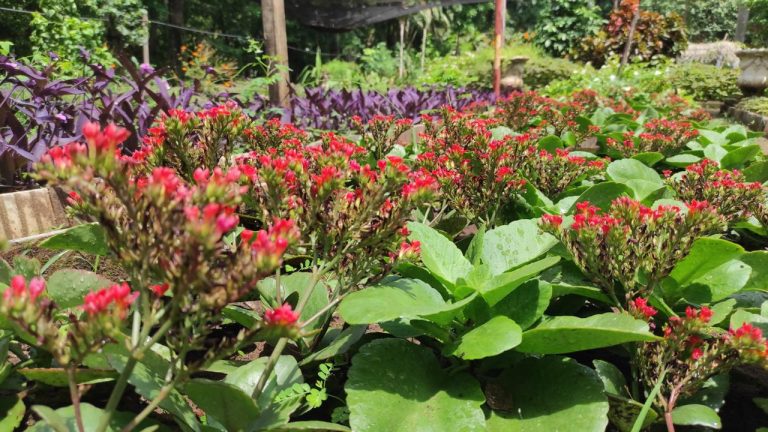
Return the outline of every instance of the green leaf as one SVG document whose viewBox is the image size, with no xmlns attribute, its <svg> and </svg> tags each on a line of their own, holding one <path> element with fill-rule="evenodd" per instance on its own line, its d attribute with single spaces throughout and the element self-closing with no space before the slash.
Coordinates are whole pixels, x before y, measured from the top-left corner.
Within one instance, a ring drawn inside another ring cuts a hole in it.
<svg viewBox="0 0 768 432">
<path fill-rule="evenodd" d="M 492 356 L 500 354 L 513 348 L 521 342 L 522 338 L 522 330 L 514 321 L 504 316 L 496 316 L 479 326 L 462 335 L 453 348 L 448 352 L 466 360 L 473 360 Z"/>
<path fill-rule="evenodd" d="M 14 273 L 11 267 L 4 259 L 0 258 L 0 284 L 9 285 L 12 277 Z"/>
<path fill-rule="evenodd" d="M 193 379 L 184 385 L 183 391 L 191 400 L 205 412 L 207 421 L 210 426 L 213 422 L 227 431 L 244 431 L 251 430 L 250 426 L 258 420 L 260 415 L 259 409 L 254 399 L 239 388 L 229 383 L 204 379 Z"/>
<path fill-rule="evenodd" d="M 652 389 L 636 418 L 630 432 L 640 432 L 648 423 L 648 419 L 654 416 L 655 412 L 651 408 L 664 382 L 664 378 L 668 370 L 664 369 L 659 376 L 656 384 Z"/>
<path fill-rule="evenodd" d="M 440 311 L 447 305 L 437 291 L 424 282 L 413 279 L 400 279 L 381 285 L 367 288 L 350 294 L 341 302 L 338 311 L 347 323 L 354 324 L 367 324 L 389 321 L 399 318 L 409 318 L 436 313 Z"/>
<path fill-rule="evenodd" d="M 485 226 L 481 226 L 473 237 L 466 251 L 465 256 L 473 266 L 480 264 L 481 256 L 483 248 L 484 237 L 486 231 Z"/>
<path fill-rule="evenodd" d="M 728 371 L 724 373 L 711 377 L 705 381 L 702 387 L 691 397 L 682 398 L 678 401 L 678 405 L 698 404 L 705 405 L 717 412 L 725 403 L 725 398 L 730 388 L 730 375 Z"/>
<path fill-rule="evenodd" d="M 347 352 L 365 333 L 367 329 L 367 325 L 353 325 L 341 331 L 337 337 L 327 346 L 304 358 L 299 364 L 303 366 L 304 365 L 316 361 L 328 359 Z"/>
<path fill-rule="evenodd" d="M 743 289 L 744 290 L 749 290 L 768 291 L 768 251 L 754 251 L 746 253 L 739 258 L 740 261 L 748 265 L 752 269 L 749 279 Z"/>
<path fill-rule="evenodd" d="M 222 316 L 239 324 L 246 328 L 253 328 L 257 323 L 261 321 L 261 316 L 255 311 L 231 304 L 226 306 L 221 312 Z"/>
<path fill-rule="evenodd" d="M 412 240 L 417 240 L 421 242 L 421 259 L 425 266 L 438 278 L 451 284 L 455 284 L 458 278 L 465 277 L 472 268 L 471 264 L 463 255 L 453 242 L 445 237 L 435 230 L 423 224 L 415 222 L 409 222 L 408 227 L 411 233 L 408 237 Z"/>
<path fill-rule="evenodd" d="M 553 236 L 540 230 L 536 219 L 516 220 L 508 225 L 501 226 L 487 232 L 484 237 L 482 256 L 482 261 L 489 266 L 492 275 L 498 275 L 533 260 L 542 255 L 558 243 L 557 239 Z"/>
<path fill-rule="evenodd" d="M 256 401 L 261 410 L 261 414 L 257 422 L 252 425 L 253 430 L 273 428 L 288 423 L 291 414 L 300 406 L 300 400 L 290 400 L 282 402 L 273 402 L 275 396 L 285 389 L 297 384 L 303 384 L 303 377 L 296 361 L 292 356 L 283 355 L 278 358 L 273 371 L 268 379 L 263 391 Z M 252 395 L 261 376 L 264 372 L 267 360 L 265 356 L 247 364 L 228 374 L 224 381 L 239 388 L 247 395 Z"/>
<path fill-rule="evenodd" d="M 40 382 L 55 387 L 67 387 L 69 382 L 66 369 L 62 368 L 20 368 L 15 370 L 29 380 Z M 119 375 L 113 370 L 80 368 L 75 371 L 75 379 L 78 384 L 90 384 L 114 380 Z"/>
<path fill-rule="evenodd" d="M 569 316 L 554 317 L 544 321 L 536 327 L 528 330 L 523 334 L 523 341 L 516 349 L 522 352 L 540 354 L 560 354 L 605 347 L 633 341 L 652 341 L 660 339 L 650 333 L 646 322 L 635 319 L 629 315 L 616 313 L 603 313 L 584 318 Z"/>
<path fill-rule="evenodd" d="M 730 328 L 738 328 L 747 323 L 753 324 L 755 326 L 760 328 L 764 333 L 768 333 L 768 318 L 761 315 L 751 313 L 742 309 L 738 309 L 731 315 L 730 322 Z"/>
<path fill-rule="evenodd" d="M 54 250 L 72 250 L 92 255 L 103 256 L 107 255 L 108 251 L 108 247 L 104 230 L 98 223 L 89 223 L 76 226 L 61 233 L 48 238 L 39 245 L 42 247 Z"/>
<path fill-rule="evenodd" d="M 762 183 L 768 181 L 768 161 L 762 161 L 751 164 L 742 171 L 746 182 L 754 182 L 756 181 Z"/>
<path fill-rule="evenodd" d="M 529 358 L 504 371 L 498 379 L 501 396 L 509 401 L 509 408 L 504 411 L 493 411 L 487 422 L 487 432 L 532 432 L 557 431 L 604 432 L 608 424 L 609 404 L 603 392 L 603 385 L 595 372 L 571 359 L 556 357 Z"/>
<path fill-rule="evenodd" d="M 135 387 L 137 393 L 149 400 L 154 399 L 159 393 L 164 384 L 167 371 L 170 367 L 170 363 L 157 352 L 161 347 L 157 343 L 153 349 L 146 350 L 142 359 L 137 364 L 127 381 Z M 169 394 L 160 404 L 160 407 L 174 415 L 177 419 L 196 432 L 200 432 L 200 425 L 194 413 L 178 390 L 173 389 Z M 129 359 L 129 354 L 123 342 L 106 345 L 102 350 L 106 353 L 109 364 L 119 372 L 123 371 Z"/>
<path fill-rule="evenodd" d="M 719 162 L 724 169 L 738 169 L 743 167 L 747 161 L 751 160 L 761 152 L 759 145 L 747 145 L 728 152 Z"/>
<path fill-rule="evenodd" d="M 631 158 L 641 162 L 645 165 L 649 167 L 653 166 L 657 163 L 664 159 L 664 154 L 657 152 L 646 152 L 642 153 L 638 153 Z"/>
<path fill-rule="evenodd" d="M 313 276 L 310 272 L 296 272 L 294 273 L 280 276 L 280 284 L 282 288 L 282 298 L 286 298 L 292 294 L 297 292 L 300 297 L 311 287 Z M 300 316 L 300 321 L 305 321 L 312 317 L 329 303 L 328 294 L 330 291 L 329 286 L 325 281 L 320 281 L 314 289 L 307 303 Z M 274 304 L 276 298 L 275 277 L 269 277 L 258 282 L 257 287 L 262 297 L 266 300 L 268 304 Z M 307 329 L 316 330 L 323 326 L 325 319 L 322 317 L 328 317 L 329 312 L 319 319 L 317 319 L 308 325 Z"/>
<path fill-rule="evenodd" d="M 316 432 L 351 432 L 351 429 L 343 425 L 315 420 L 310 420 L 306 421 L 302 421 L 292 422 L 270 430 L 267 432 L 297 432 L 301 431 Z"/>
<path fill-rule="evenodd" d="M 746 285 L 750 278 L 752 268 L 739 260 L 730 260 L 708 271 L 708 272 L 692 281 L 685 286 L 682 294 L 685 299 L 693 303 L 708 303 L 720 301 L 739 291 Z"/>
<path fill-rule="evenodd" d="M 669 157 L 665 160 L 665 164 L 674 167 L 680 168 L 684 168 L 692 164 L 697 163 L 703 159 L 698 156 L 691 154 L 679 154 Z"/>
<path fill-rule="evenodd" d="M 24 417 L 26 410 L 24 402 L 16 395 L 10 395 L 8 396 L 0 396 L 0 432 L 13 432 L 21 423 Z"/>
<path fill-rule="evenodd" d="M 703 276 L 711 270 L 733 259 L 740 257 L 745 251 L 740 245 L 724 240 L 705 237 L 695 241 L 688 255 L 680 261 L 677 264 L 668 277 L 662 281 L 662 285 L 665 299 L 676 299 L 682 295 L 682 288 L 698 278 Z"/>
<path fill-rule="evenodd" d="M 72 269 L 63 269 L 55 272 L 49 277 L 46 284 L 48 296 L 61 308 L 70 308 L 81 305 L 86 294 L 110 286 L 113 282 L 95 273 L 84 270 Z"/>
<path fill-rule="evenodd" d="M 603 384 L 605 392 L 611 394 L 625 397 L 629 395 L 627 389 L 627 385 L 626 380 L 623 374 L 617 367 L 612 364 L 602 360 L 593 360 L 593 364 L 596 372 L 600 378 Z"/>
<path fill-rule="evenodd" d="M 721 302 L 715 304 L 711 306 L 712 313 L 712 317 L 709 323 L 711 325 L 716 325 L 722 322 L 726 319 L 733 309 L 736 304 L 736 299 L 728 299 Z"/>
<path fill-rule="evenodd" d="M 69 406 L 53 410 L 47 407 L 38 405 L 31 408 L 43 419 L 27 430 L 33 432 L 53 431 L 74 432 L 78 430 L 76 423 L 73 406 Z M 95 432 L 104 411 L 88 403 L 81 403 L 80 408 L 85 432 Z M 117 432 L 121 431 L 123 427 L 136 417 L 136 413 L 116 411 L 114 412 L 106 429 L 107 432 Z M 168 431 L 168 428 L 151 419 L 145 419 L 136 426 L 134 430 L 153 430 Z"/>
<path fill-rule="evenodd" d="M 537 145 L 540 149 L 545 150 L 554 155 L 556 151 L 558 149 L 564 148 L 565 146 L 562 140 L 558 137 L 554 135 L 549 135 L 539 140 Z"/>
<path fill-rule="evenodd" d="M 637 160 L 633 159 L 622 159 L 610 163 L 606 170 L 608 177 L 612 180 L 618 183 L 624 184 L 631 188 L 635 199 L 642 201 L 658 190 L 664 187 L 664 182 L 656 171 Z"/>
<path fill-rule="evenodd" d="M 16 255 L 13 260 L 13 275 L 22 275 L 28 280 L 41 275 L 41 264 L 37 259 L 25 257 L 26 256 Z"/>
<path fill-rule="evenodd" d="M 524 283 L 513 291 L 494 306 L 492 308 L 492 315 L 502 315 L 510 318 L 516 322 L 522 329 L 526 329 L 532 325 L 542 316 L 549 305 L 552 295 L 552 288 L 549 283 L 537 280 L 533 280 Z"/>
<path fill-rule="evenodd" d="M 716 429 L 720 429 L 722 426 L 720 418 L 716 412 L 711 408 L 704 405 L 693 404 L 675 407 L 672 412 L 673 423 L 677 425 L 700 426 Z"/>
<path fill-rule="evenodd" d="M 478 382 L 469 374 L 461 372 L 451 375 L 442 370 L 437 360 L 429 349 L 398 339 L 379 339 L 366 344 L 353 359 L 345 387 L 350 414 L 350 428 L 357 432 L 389 432 L 393 431 L 434 432 L 454 431 L 473 432 L 485 431 L 485 418 L 481 407 L 485 399 Z"/>
<path fill-rule="evenodd" d="M 554 256 L 541 259 L 522 266 L 511 271 L 494 277 L 483 286 L 481 290 L 481 294 L 489 306 L 493 306 L 500 302 L 521 285 L 556 264 L 560 261 L 560 257 Z"/>
<path fill-rule="evenodd" d="M 624 184 L 613 182 L 603 182 L 592 186 L 581 194 L 577 200 L 573 204 L 567 213 L 573 213 L 577 203 L 581 202 L 588 201 L 599 208 L 604 211 L 608 209 L 612 201 L 621 196 L 633 196 L 634 192 L 630 187 Z"/>
</svg>

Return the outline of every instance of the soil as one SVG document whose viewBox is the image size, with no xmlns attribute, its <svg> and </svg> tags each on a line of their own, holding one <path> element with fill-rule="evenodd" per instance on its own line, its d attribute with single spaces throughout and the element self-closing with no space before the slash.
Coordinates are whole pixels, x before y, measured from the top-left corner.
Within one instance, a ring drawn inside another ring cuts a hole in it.
<svg viewBox="0 0 768 432">
<path fill-rule="evenodd" d="M 7 250 L 0 252 L 0 258 L 12 265 L 14 258 L 20 256 L 36 259 L 43 265 L 60 252 L 60 251 L 46 249 L 35 246 L 39 242 L 35 242 L 23 243 L 10 246 Z M 93 271 L 93 264 L 96 260 L 95 256 L 72 251 L 54 263 L 45 271 L 48 276 L 58 270 L 65 269 L 75 269 Z M 99 261 L 98 267 L 96 273 L 112 281 L 116 282 L 126 280 L 128 277 L 127 273 L 115 262 L 111 259 L 102 257 Z"/>
</svg>

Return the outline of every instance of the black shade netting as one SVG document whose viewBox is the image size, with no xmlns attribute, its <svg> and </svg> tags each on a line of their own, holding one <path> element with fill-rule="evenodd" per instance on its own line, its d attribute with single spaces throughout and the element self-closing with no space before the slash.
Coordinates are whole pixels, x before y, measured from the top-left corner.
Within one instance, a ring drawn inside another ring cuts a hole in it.
<svg viewBox="0 0 768 432">
<path fill-rule="evenodd" d="M 407 15 L 413 14 L 425 9 L 460 4 L 484 3 L 491 0 L 405 0 L 401 1 L 387 0 L 285 0 L 286 13 L 288 17 L 296 20 L 305 25 L 321 28 L 339 30 L 347 30 L 369 25 Z"/>
</svg>

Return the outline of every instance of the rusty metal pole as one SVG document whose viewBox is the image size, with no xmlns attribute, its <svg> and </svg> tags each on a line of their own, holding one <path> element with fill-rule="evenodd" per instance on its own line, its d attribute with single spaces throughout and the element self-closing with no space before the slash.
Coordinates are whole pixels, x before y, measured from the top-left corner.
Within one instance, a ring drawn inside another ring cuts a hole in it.
<svg viewBox="0 0 768 432">
<path fill-rule="evenodd" d="M 501 54 L 504 36 L 504 24 L 505 18 L 506 0 L 495 0 L 495 17 L 494 60 L 493 67 L 494 79 L 493 86 L 496 97 L 499 97 L 501 93 Z"/>
</svg>

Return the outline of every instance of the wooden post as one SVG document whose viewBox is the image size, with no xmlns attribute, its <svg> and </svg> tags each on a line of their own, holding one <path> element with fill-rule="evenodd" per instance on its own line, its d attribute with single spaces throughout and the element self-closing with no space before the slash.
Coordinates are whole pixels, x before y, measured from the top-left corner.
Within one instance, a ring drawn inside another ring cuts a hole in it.
<svg viewBox="0 0 768 432">
<path fill-rule="evenodd" d="M 405 31 L 405 19 L 401 18 L 399 21 L 399 62 L 398 75 L 399 79 L 403 78 L 405 73 L 404 60 L 404 53 Z"/>
<path fill-rule="evenodd" d="M 494 61 L 493 65 L 494 79 L 493 86 L 496 97 L 499 97 L 501 93 L 501 88 L 500 84 L 501 80 L 501 52 L 503 44 L 503 37 L 506 0 L 495 0 L 495 18 Z"/>
<path fill-rule="evenodd" d="M 263 24 L 266 53 L 270 58 L 271 72 L 279 74 L 281 78 L 275 83 L 271 85 L 269 90 L 271 103 L 278 106 L 287 107 L 289 103 L 289 85 L 290 81 L 288 64 L 287 39 L 285 17 L 284 0 L 261 0 Z"/>
<path fill-rule="evenodd" d="M 150 32 L 149 25 L 148 14 L 146 10 L 145 10 L 142 16 L 142 23 L 144 31 L 146 36 L 143 43 L 142 51 L 143 57 L 142 55 L 143 64 L 150 65 L 149 44 Z"/>
</svg>

